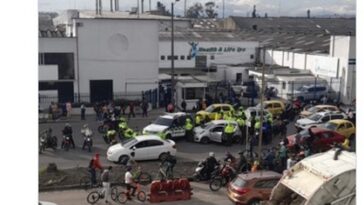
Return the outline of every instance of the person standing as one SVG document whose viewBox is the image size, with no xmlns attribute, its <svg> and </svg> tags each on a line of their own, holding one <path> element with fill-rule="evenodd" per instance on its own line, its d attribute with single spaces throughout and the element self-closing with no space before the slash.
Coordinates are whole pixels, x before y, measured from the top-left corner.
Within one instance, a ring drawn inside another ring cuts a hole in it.
<svg viewBox="0 0 364 205">
<path fill-rule="evenodd" d="M 243 144 L 244 144 L 244 143 L 246 140 L 246 131 L 245 120 L 241 117 L 243 116 L 238 116 L 236 120 L 236 121 L 238 124 L 239 128 L 241 132 L 241 136 L 240 143 Z"/>
<path fill-rule="evenodd" d="M 110 171 L 112 170 L 112 166 L 110 166 L 102 172 L 101 176 L 102 184 L 103 188 L 102 193 L 105 199 L 105 203 L 108 203 L 108 199 L 110 194 Z"/>
<path fill-rule="evenodd" d="M 229 121 L 227 125 L 226 125 L 224 129 L 224 133 L 225 139 L 224 139 L 227 146 L 231 146 L 232 144 L 232 139 L 235 132 L 235 128 L 233 124 Z"/>
<path fill-rule="evenodd" d="M 134 106 L 134 105 L 132 101 L 129 103 L 129 110 L 128 119 L 129 117 L 129 120 L 132 115 L 135 119 Z"/>
<path fill-rule="evenodd" d="M 287 149 L 283 142 L 280 143 L 279 157 L 281 165 L 282 170 L 283 169 L 287 167 Z"/>
<path fill-rule="evenodd" d="M 81 110 L 81 120 L 85 120 L 85 113 L 86 109 L 84 104 L 82 103 L 80 108 Z"/>
<path fill-rule="evenodd" d="M 147 114 L 148 108 L 148 102 L 145 100 L 143 100 L 142 105 L 142 117 L 148 117 L 148 112 Z"/>
<path fill-rule="evenodd" d="M 188 118 L 186 119 L 185 128 L 185 133 L 187 141 L 188 141 L 192 142 L 193 140 L 193 125 L 190 119 Z"/>
<path fill-rule="evenodd" d="M 72 106 L 71 102 L 68 101 L 66 104 L 66 106 L 67 118 L 70 119 L 71 118 Z"/>
<path fill-rule="evenodd" d="M 182 104 L 181 102 L 182 111 L 185 112 L 186 112 L 186 107 L 187 105 L 185 100 L 183 98 Z"/>
<path fill-rule="evenodd" d="M 100 162 L 99 153 L 96 153 L 94 157 L 91 160 L 89 166 L 89 170 L 91 178 L 91 185 L 93 186 L 97 184 L 96 177 L 96 171 L 97 169 L 102 170 L 102 166 Z"/>
</svg>

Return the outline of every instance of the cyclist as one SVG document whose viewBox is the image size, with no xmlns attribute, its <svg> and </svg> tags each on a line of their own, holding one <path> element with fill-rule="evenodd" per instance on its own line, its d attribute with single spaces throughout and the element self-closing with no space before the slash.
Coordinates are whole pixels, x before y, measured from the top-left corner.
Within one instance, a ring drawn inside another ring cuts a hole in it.
<svg viewBox="0 0 364 205">
<path fill-rule="evenodd" d="M 128 200 L 131 200 L 130 193 L 130 192 L 132 188 L 132 193 L 131 195 L 134 196 L 135 196 L 136 186 L 135 187 L 133 177 L 131 173 L 132 167 L 130 166 L 127 167 L 127 172 L 125 174 L 125 182 L 127 189 L 127 196 Z"/>
<path fill-rule="evenodd" d="M 165 172 L 167 176 L 166 175 L 167 179 L 170 175 L 172 178 L 173 174 L 173 169 L 177 161 L 176 162 L 176 157 L 172 156 L 168 150 L 167 154 L 168 156 L 162 161 L 161 166 L 166 166 L 166 170 Z"/>
<path fill-rule="evenodd" d="M 112 168 L 112 166 L 110 166 L 106 169 L 105 169 L 101 175 L 102 184 L 103 186 L 102 195 L 103 195 L 105 199 L 105 203 L 108 203 L 108 199 L 110 194 L 110 172 Z"/>
</svg>

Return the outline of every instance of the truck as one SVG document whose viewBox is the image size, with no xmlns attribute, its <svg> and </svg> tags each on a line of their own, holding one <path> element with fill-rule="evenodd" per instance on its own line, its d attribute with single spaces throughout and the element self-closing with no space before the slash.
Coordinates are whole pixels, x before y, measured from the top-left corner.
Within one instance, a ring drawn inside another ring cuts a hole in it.
<svg viewBox="0 0 364 205">
<path fill-rule="evenodd" d="M 268 202 L 262 204 L 277 205 L 352 205 L 356 204 L 356 154 L 352 152 L 344 151 L 338 148 L 334 148 L 326 152 L 313 155 L 302 160 L 289 169 L 285 171 L 282 177 L 278 183 L 273 189 L 271 193 L 269 202 Z"/>
</svg>

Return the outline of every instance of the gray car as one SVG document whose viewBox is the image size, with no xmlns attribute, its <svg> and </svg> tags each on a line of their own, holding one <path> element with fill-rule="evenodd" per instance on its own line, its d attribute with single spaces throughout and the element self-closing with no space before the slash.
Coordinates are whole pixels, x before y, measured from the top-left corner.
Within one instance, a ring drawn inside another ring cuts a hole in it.
<svg viewBox="0 0 364 205">
<path fill-rule="evenodd" d="M 194 128 L 194 140 L 195 142 L 199 142 L 205 144 L 209 143 L 210 141 L 222 143 L 223 142 L 222 137 L 222 135 L 224 131 L 224 127 L 227 125 L 228 121 L 226 120 L 215 120 L 209 122 L 204 125 L 200 126 Z M 237 123 L 234 121 L 229 121 L 234 125 L 235 129 L 235 132 L 233 136 L 233 142 L 238 142 L 242 139 L 241 138 L 242 135 Z"/>
</svg>

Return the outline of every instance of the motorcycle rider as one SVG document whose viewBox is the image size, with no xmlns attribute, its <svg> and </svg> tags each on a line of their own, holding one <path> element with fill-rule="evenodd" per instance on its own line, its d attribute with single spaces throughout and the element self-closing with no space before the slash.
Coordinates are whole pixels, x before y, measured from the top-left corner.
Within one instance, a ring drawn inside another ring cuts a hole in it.
<svg viewBox="0 0 364 205">
<path fill-rule="evenodd" d="M 91 138 L 93 134 L 92 130 L 88 127 L 88 124 L 84 124 L 82 130 L 81 128 L 81 133 L 84 137 L 84 140 L 82 148 L 83 151 L 86 145 L 87 139 L 89 136 L 91 140 L 91 147 L 92 145 L 92 138 Z"/>
<path fill-rule="evenodd" d="M 218 161 L 216 160 L 214 152 L 210 152 L 209 155 L 209 156 L 206 160 L 206 171 L 207 179 L 210 179 L 211 178 L 211 174 L 214 170 L 217 165 L 219 165 Z"/>
<path fill-rule="evenodd" d="M 238 165 L 237 170 L 238 173 L 247 171 L 248 170 L 249 170 L 248 164 L 243 151 L 241 151 L 237 154 L 239 154 L 239 161 Z"/>
<path fill-rule="evenodd" d="M 226 143 L 227 146 L 231 146 L 232 144 L 232 139 L 234 134 L 236 130 L 236 129 L 230 120 L 229 122 L 228 120 L 228 124 L 225 126 L 224 131 L 224 136 Z"/>
<path fill-rule="evenodd" d="M 236 159 L 229 151 L 228 151 L 225 152 L 225 156 L 224 160 L 225 162 L 230 161 L 231 163 L 235 163 Z"/>
<path fill-rule="evenodd" d="M 188 141 L 192 142 L 193 140 L 193 125 L 190 119 L 188 118 L 186 119 L 185 128 L 185 136 Z"/>
<path fill-rule="evenodd" d="M 64 147 L 65 137 L 68 136 L 70 140 L 70 144 L 71 144 L 73 149 L 75 149 L 75 144 L 73 138 L 73 131 L 71 125 L 68 123 L 66 123 L 64 129 L 62 131 L 63 135 L 63 139 L 61 147 L 62 148 Z"/>
</svg>

